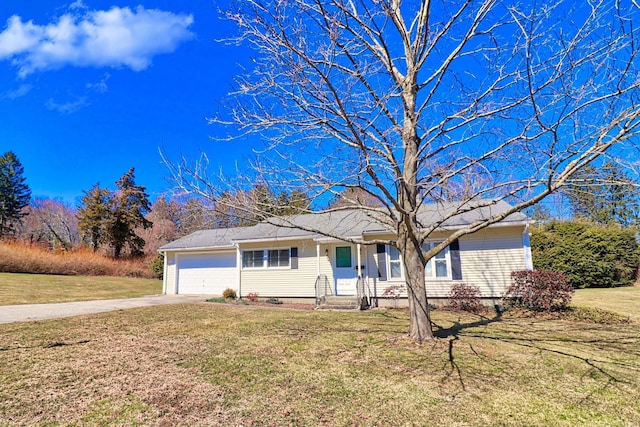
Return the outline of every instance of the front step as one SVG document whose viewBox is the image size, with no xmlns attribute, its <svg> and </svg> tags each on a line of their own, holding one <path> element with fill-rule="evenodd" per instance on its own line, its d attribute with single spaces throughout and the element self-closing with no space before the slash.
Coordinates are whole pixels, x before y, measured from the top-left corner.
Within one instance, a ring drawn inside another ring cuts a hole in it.
<svg viewBox="0 0 640 427">
<path fill-rule="evenodd" d="M 341 310 L 356 310 L 360 309 L 360 305 L 357 296 L 325 296 L 320 299 L 319 303 L 316 307 L 316 309 Z"/>
</svg>

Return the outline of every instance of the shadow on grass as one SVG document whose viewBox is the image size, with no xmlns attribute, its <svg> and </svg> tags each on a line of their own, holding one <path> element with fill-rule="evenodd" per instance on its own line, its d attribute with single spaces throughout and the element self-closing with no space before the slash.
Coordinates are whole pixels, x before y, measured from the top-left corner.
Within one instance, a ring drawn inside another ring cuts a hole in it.
<svg viewBox="0 0 640 427">
<path fill-rule="evenodd" d="M 53 342 L 48 344 L 33 346 L 27 346 L 5 347 L 0 347 L 0 352 L 17 350 L 42 349 L 46 349 L 60 347 L 80 345 L 89 343 L 92 340 L 82 340 L 75 342 Z"/>
<path fill-rule="evenodd" d="M 493 318 L 481 316 L 479 321 L 468 323 L 461 323 L 459 318 L 451 327 L 445 328 L 432 321 L 432 326 L 439 328 L 433 332 L 435 337 L 443 339 L 449 338 L 448 347 L 448 357 L 449 370 L 446 377 L 450 377 L 455 373 L 459 383 L 463 391 L 466 391 L 466 388 L 462 372 L 459 366 L 455 360 L 454 347 L 454 342 L 458 340 L 461 332 L 465 329 L 474 328 L 491 324 L 502 320 L 502 314 L 499 310 Z"/>
<path fill-rule="evenodd" d="M 631 372 L 640 373 L 640 367 L 634 363 L 622 361 L 616 358 L 594 357 L 593 355 L 601 353 L 604 345 L 610 350 L 638 357 L 638 345 L 640 337 L 634 336 L 622 337 L 618 336 L 608 339 L 601 337 L 594 339 L 575 337 L 558 337 L 549 332 L 549 336 L 524 336 L 520 334 L 511 336 L 505 335 L 498 336 L 480 332 L 474 332 L 472 329 L 504 321 L 500 312 L 493 317 L 482 316 L 476 322 L 461 323 L 460 318 L 451 326 L 446 328 L 433 323 L 435 337 L 448 340 L 448 362 L 449 367 L 448 376 L 455 376 L 464 391 L 465 389 L 464 374 L 456 361 L 456 343 L 461 344 L 461 338 L 467 337 L 514 344 L 521 347 L 535 350 L 541 353 L 545 353 L 576 360 L 584 364 L 590 371 L 599 373 L 604 379 L 603 384 L 588 395 L 582 401 L 586 401 L 597 393 L 617 384 L 633 385 L 634 382 L 626 377 Z M 585 346 L 589 348 L 595 346 L 594 351 L 588 351 L 589 355 L 585 355 Z M 577 347 L 557 348 L 561 344 L 572 345 Z M 471 351 L 478 355 L 470 343 Z M 543 329 L 534 331 L 544 333 Z"/>
<path fill-rule="evenodd" d="M 489 325 L 489 324 L 502 321 L 502 312 L 497 312 L 495 316 L 491 318 L 483 316 L 480 316 L 480 320 L 475 322 L 467 323 L 461 323 L 459 318 L 452 326 L 445 328 L 432 321 L 432 325 L 437 327 L 438 329 L 434 331 L 434 336 L 438 338 L 447 338 L 452 337 L 457 339 L 460 332 L 466 329 Z"/>
</svg>

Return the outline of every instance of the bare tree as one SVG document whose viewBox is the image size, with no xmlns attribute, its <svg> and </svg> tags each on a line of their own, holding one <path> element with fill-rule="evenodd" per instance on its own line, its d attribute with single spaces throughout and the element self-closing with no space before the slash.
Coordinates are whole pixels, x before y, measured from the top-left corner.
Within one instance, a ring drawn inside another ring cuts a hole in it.
<svg viewBox="0 0 640 427">
<path fill-rule="evenodd" d="M 146 228 L 142 227 L 138 227 L 134 230 L 135 234 L 141 237 L 145 241 L 144 250 L 145 254 L 155 255 L 159 247 L 167 243 L 180 237 L 178 232 L 180 205 L 174 200 L 167 201 L 165 197 L 158 197 L 155 202 L 151 205 L 151 211 L 144 216 L 152 225 Z"/>
<path fill-rule="evenodd" d="M 403 256 L 410 306 L 410 337 L 419 342 L 433 339 L 423 272 L 427 261 L 459 237 L 479 230 L 537 203 L 564 185 L 574 173 L 603 155 L 629 157 L 630 140 L 637 136 L 640 112 L 638 104 L 638 35 L 633 23 L 640 22 L 640 12 L 635 3 L 603 0 L 538 2 L 449 0 L 421 1 L 381 0 L 245 0 L 225 15 L 237 24 L 240 33 L 232 42 L 255 49 L 253 68 L 238 80 L 229 112 L 211 119 L 212 123 L 233 125 L 245 136 L 255 134 L 268 144 L 251 174 L 278 186 L 303 187 L 314 201 L 322 201 L 349 188 L 361 190 L 380 202 L 357 205 L 397 234 L 390 241 L 358 241 L 363 244 L 384 243 L 395 245 Z M 438 245 L 425 251 L 423 243 L 449 217 L 491 205 L 505 199 L 513 208 L 454 231 Z M 213 177 L 206 179 L 204 163 L 191 167 L 173 165 L 173 175 L 182 186 L 216 199 L 223 186 Z M 444 202 L 454 202 L 438 222 L 421 224 L 417 215 L 423 204 Z"/>
<path fill-rule="evenodd" d="M 64 203 L 60 201 L 46 198 L 35 198 L 32 202 L 26 209 L 28 213 L 25 220 L 19 228 L 19 238 L 32 243 L 39 243 L 46 244 L 53 249 L 54 248 L 72 249 L 78 245 L 80 241 L 80 237 L 78 229 L 78 223 L 75 210 Z"/>
</svg>

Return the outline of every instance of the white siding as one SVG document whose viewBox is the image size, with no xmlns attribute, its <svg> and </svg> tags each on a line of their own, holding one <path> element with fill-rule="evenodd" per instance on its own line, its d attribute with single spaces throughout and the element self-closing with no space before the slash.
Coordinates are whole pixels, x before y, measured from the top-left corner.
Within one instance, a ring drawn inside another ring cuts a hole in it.
<svg viewBox="0 0 640 427">
<path fill-rule="evenodd" d="M 366 248 L 367 280 L 367 284 L 371 293 L 381 298 L 386 289 L 395 286 L 402 286 L 403 289 L 401 295 L 402 297 L 406 297 L 406 282 L 402 279 L 389 277 L 389 266 L 385 265 L 387 280 L 379 280 L 379 269 L 378 264 L 377 249 L 376 245 L 368 245 Z"/>
<path fill-rule="evenodd" d="M 510 275 L 512 271 L 525 269 L 525 262 L 523 242 L 523 227 L 497 227 L 480 231 L 464 238 L 460 239 L 461 260 L 462 268 L 462 282 L 479 286 L 484 296 L 489 297 L 501 297 L 510 285 Z"/>
<path fill-rule="evenodd" d="M 525 262 L 522 235 L 524 229 L 522 225 L 514 227 L 492 227 L 459 239 L 462 279 L 459 281 L 430 279 L 426 281 L 427 295 L 431 298 L 446 298 L 453 283 L 464 283 L 479 286 L 484 298 L 501 297 L 510 284 L 510 275 L 512 271 L 525 269 Z M 377 266 L 376 245 L 367 247 L 367 258 L 368 268 L 367 272 L 369 287 L 380 298 L 387 288 L 398 285 L 405 285 L 404 280 L 391 279 L 384 281 L 379 280 Z M 440 234 L 432 237 L 436 239 L 445 237 Z M 402 290 L 401 297 L 406 297 L 406 291 Z"/>
<path fill-rule="evenodd" d="M 245 296 L 249 293 L 257 293 L 260 298 L 273 297 L 315 297 L 315 284 L 318 273 L 318 259 L 315 241 L 308 240 L 304 241 L 276 242 L 270 243 L 254 243 L 241 245 L 241 250 L 258 250 L 298 248 L 298 268 L 246 268 L 241 270 L 241 283 L 242 295 Z M 320 273 L 326 275 L 331 285 L 333 280 L 331 265 L 328 254 L 324 251 L 330 246 L 322 244 L 320 250 Z"/>
<path fill-rule="evenodd" d="M 163 279 L 163 292 L 166 294 L 176 294 L 176 264 L 175 266 L 176 252 L 165 252 L 165 269 Z"/>
<path fill-rule="evenodd" d="M 258 250 L 298 248 L 298 268 L 264 268 L 244 269 L 238 264 L 231 277 L 231 271 L 227 269 L 225 273 L 229 273 L 225 287 L 231 287 L 238 290 L 238 274 L 240 278 L 240 290 L 243 297 L 250 293 L 257 293 L 261 298 L 276 297 L 315 297 L 315 285 L 320 261 L 320 274 L 325 275 L 331 287 L 335 284 L 332 272 L 332 260 L 335 244 L 323 242 L 320 246 L 320 254 L 318 258 L 316 242 L 310 240 L 296 241 L 242 244 L 240 250 Z M 510 284 L 510 272 L 525 269 L 524 249 L 522 240 L 523 226 L 513 227 L 492 227 L 459 239 L 463 283 L 476 285 L 480 287 L 484 297 L 500 297 Z M 404 286 L 404 281 L 398 279 L 383 281 L 379 280 L 376 251 L 376 245 L 362 246 L 362 261 L 366 266 L 366 278 L 370 291 L 380 297 L 388 287 L 397 285 Z M 164 283 L 164 293 L 171 294 L 180 289 L 180 257 L 189 256 L 188 253 L 168 251 L 167 256 Z M 443 298 L 447 296 L 454 281 L 450 280 L 428 280 L 427 285 L 428 296 L 434 298 Z M 441 234 L 432 236 L 435 239 L 445 237 Z M 401 296 L 406 297 L 404 290 Z"/>
</svg>

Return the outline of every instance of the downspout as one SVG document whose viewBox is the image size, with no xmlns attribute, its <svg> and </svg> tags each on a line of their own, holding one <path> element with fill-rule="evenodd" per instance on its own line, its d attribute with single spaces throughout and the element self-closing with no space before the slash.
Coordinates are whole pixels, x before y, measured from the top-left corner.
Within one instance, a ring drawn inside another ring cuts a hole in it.
<svg viewBox="0 0 640 427">
<path fill-rule="evenodd" d="M 316 241 L 316 248 L 317 270 L 317 276 L 314 287 L 315 287 L 314 291 L 315 295 L 316 307 L 319 307 L 320 303 L 320 299 L 321 295 L 320 290 L 320 279 L 321 269 L 320 250 L 321 250 L 319 241 Z"/>
<path fill-rule="evenodd" d="M 178 294 L 179 292 L 179 262 L 180 252 L 175 252 L 172 259 L 174 264 L 174 278 L 172 286 L 173 288 L 173 294 Z"/>
<path fill-rule="evenodd" d="M 166 295 L 167 293 L 167 279 L 168 267 L 167 252 L 165 251 L 159 251 L 163 256 L 163 294 Z"/>
<path fill-rule="evenodd" d="M 321 267 L 320 250 L 321 250 L 319 241 L 316 241 L 316 245 L 317 265 L 317 276 L 319 279 L 321 272 Z"/>
<path fill-rule="evenodd" d="M 242 299 L 242 294 L 241 277 L 242 277 L 241 272 L 242 258 L 240 249 L 238 243 L 233 243 L 233 245 L 236 249 L 236 264 L 238 288 L 238 299 Z"/>
<path fill-rule="evenodd" d="M 526 224 L 523 234 L 524 259 L 525 270 L 534 270 L 533 265 L 529 233 L 529 224 Z"/>
</svg>

